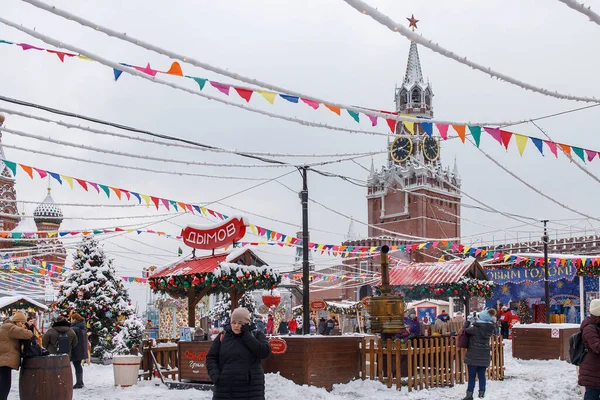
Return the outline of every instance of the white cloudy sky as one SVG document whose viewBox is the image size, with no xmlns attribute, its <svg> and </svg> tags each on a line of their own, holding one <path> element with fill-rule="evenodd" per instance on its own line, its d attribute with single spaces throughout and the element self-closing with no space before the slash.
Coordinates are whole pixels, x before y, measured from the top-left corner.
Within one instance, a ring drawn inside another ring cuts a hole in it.
<svg viewBox="0 0 600 400">
<path fill-rule="evenodd" d="M 182 0 L 170 2 L 54 0 L 56 6 L 157 45 L 245 75 L 332 101 L 380 109 L 393 109 L 394 86 L 404 75 L 409 42 L 338 0 L 253 0 Z M 385 150 L 386 138 L 310 128 L 237 109 L 125 74 L 114 83 L 112 70 L 96 63 L 70 58 L 63 64 L 53 55 L 1 45 L 1 95 L 231 149 L 288 153 L 341 153 Z M 564 93 L 593 96 L 600 92 L 600 58 L 590 51 L 600 34 L 600 27 L 557 1 L 527 0 L 516 1 L 370 0 L 370 4 L 402 23 L 412 14 L 420 20 L 418 32 L 463 56 L 530 83 Z M 68 175 L 170 199 L 196 203 L 212 202 L 252 186 L 258 182 L 157 174 L 126 169 L 133 165 L 156 169 L 244 177 L 275 178 L 291 169 L 203 167 L 128 158 L 57 145 L 4 133 L 3 143 L 119 165 L 123 168 L 100 166 L 6 148 L 7 159 Z M 552 99 L 499 81 L 420 47 L 422 70 L 434 87 L 435 118 L 459 121 L 508 121 L 532 118 L 579 107 L 587 104 Z M 596 231 L 597 221 L 590 221 L 539 196 L 485 158 L 475 147 L 454 140 L 443 143 L 442 160 L 448 166 L 457 158 L 465 192 L 498 210 L 557 221 L 551 224 L 551 236 Z M 513 143 L 507 152 L 484 133 L 481 147 L 516 175 L 556 199 L 585 214 L 597 216 L 598 183 L 564 158 L 542 157 L 530 142 L 522 158 Z M 16 0 L 4 0 L 2 17 L 109 59 L 166 70 L 171 62 L 168 58 L 109 37 Z M 64 229 L 85 229 L 154 223 L 153 227 L 176 235 L 186 223 L 203 223 L 197 218 L 186 214 L 161 223 L 166 210 L 126 207 L 127 203 L 53 183 L 55 201 L 97 205 L 89 207 L 64 207 Z M 98 148 L 173 159 L 238 164 L 250 163 L 236 156 L 162 147 L 68 129 L 9 115 L 5 126 L 14 129 Z M 224 203 L 261 216 L 249 216 L 254 223 L 292 235 L 301 221 L 299 197 L 274 181 L 227 199 Z M 143 266 L 164 264 L 176 254 L 179 242 L 147 235 L 124 235 L 103 241 L 123 276 L 140 276 Z M 499 215 L 463 208 L 462 233 L 466 244 L 540 237 L 539 226 L 525 226 Z M 360 221 L 366 221 L 365 189 L 339 180 L 309 175 L 310 197 Z M 600 151 L 600 140 L 595 133 L 600 120 L 597 108 L 537 122 L 554 140 Z M 273 107 L 255 94 L 250 105 L 269 111 L 337 126 L 356 127 L 350 116 L 338 117 L 326 109 L 313 110 L 304 105 L 285 104 L 280 98 Z M 311 203 L 310 222 L 314 242 L 339 244 L 348 230 L 349 220 Z M 18 172 L 18 199 L 37 202 L 43 199 L 47 182 Z M 293 261 L 293 250 L 268 249 L 260 252 L 272 265 L 284 267 Z M 0 24 L 0 39 L 51 47 L 12 28 Z M 347 162 L 322 169 L 365 180 L 367 172 L 355 163 Z M 184 74 L 233 83 L 230 79 L 184 64 Z M 301 177 L 296 172 L 279 180 L 295 190 L 300 190 Z M 510 128 L 522 134 L 543 136 L 531 123 Z M 49 114 L 0 102 L 0 106 L 53 117 Z M 194 81 L 170 77 L 171 81 L 196 90 Z M 144 287 L 131 286 L 134 298 L 143 302 Z M 587 165 L 592 174 L 600 173 L 600 160 Z M 232 214 L 228 206 L 212 204 L 215 209 Z M 374 158 L 378 167 L 387 157 L 382 154 Z M 371 164 L 368 157 L 357 161 L 367 168 Z M 366 227 L 357 223 L 358 233 L 366 235 Z M 220 96 L 214 88 L 206 86 L 205 92 Z M 24 204 L 28 216 L 35 206 Z M 231 101 L 244 102 L 233 93 Z M 599 10 L 598 0 L 588 3 Z M 380 122 L 381 133 L 388 129 Z"/>
</svg>

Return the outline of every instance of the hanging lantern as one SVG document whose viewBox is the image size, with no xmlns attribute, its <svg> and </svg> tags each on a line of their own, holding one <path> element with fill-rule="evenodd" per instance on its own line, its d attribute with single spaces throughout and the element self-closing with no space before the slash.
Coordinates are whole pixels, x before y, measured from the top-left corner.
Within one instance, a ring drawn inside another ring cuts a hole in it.
<svg viewBox="0 0 600 400">
<path fill-rule="evenodd" d="M 271 291 L 263 291 L 262 300 L 264 305 L 269 308 L 274 306 L 278 306 L 279 305 L 281 300 L 280 294 L 277 290 L 273 290 Z"/>
</svg>

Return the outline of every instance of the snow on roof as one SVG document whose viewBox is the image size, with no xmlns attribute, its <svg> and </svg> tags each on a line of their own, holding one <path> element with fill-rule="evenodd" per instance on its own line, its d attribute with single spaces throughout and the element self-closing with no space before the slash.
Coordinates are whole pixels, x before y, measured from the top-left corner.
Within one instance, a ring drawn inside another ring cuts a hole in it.
<svg viewBox="0 0 600 400">
<path fill-rule="evenodd" d="M 445 283 L 451 283 L 458 282 L 460 278 L 467 275 L 474 264 L 481 270 L 480 273 L 485 274 L 474 257 L 469 257 L 464 260 L 460 259 L 443 262 L 425 263 L 417 263 L 409 265 L 401 265 L 390 269 L 389 274 L 390 285 L 399 286 L 408 286 L 424 284 Z"/>
<path fill-rule="evenodd" d="M 30 303 L 34 307 L 39 308 L 43 310 L 47 310 L 46 306 L 34 300 L 29 297 L 21 295 L 15 295 L 17 296 L 0 297 L 0 309 L 5 308 L 15 303 L 24 302 Z"/>
<path fill-rule="evenodd" d="M 37 227 L 34 222 L 32 218 L 25 217 L 21 217 L 21 219 L 17 226 L 11 231 L 17 233 L 22 233 L 37 232 Z"/>
<path fill-rule="evenodd" d="M 530 329 L 579 329 L 581 325 L 577 324 L 570 324 L 566 323 L 562 324 L 547 324 L 543 323 L 523 324 L 518 323 L 513 325 L 514 328 Z"/>
<path fill-rule="evenodd" d="M 434 304 L 440 306 L 449 306 L 450 303 L 447 301 L 431 299 L 422 299 L 424 300 L 420 300 L 407 303 L 406 307 L 409 308 L 413 308 L 423 303 L 429 303 Z"/>
</svg>

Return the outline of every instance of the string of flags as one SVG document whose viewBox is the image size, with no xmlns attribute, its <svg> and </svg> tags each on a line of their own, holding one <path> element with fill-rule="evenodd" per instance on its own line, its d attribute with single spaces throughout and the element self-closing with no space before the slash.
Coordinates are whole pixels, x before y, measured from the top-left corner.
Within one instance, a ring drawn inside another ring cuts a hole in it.
<svg viewBox="0 0 600 400">
<path fill-rule="evenodd" d="M 411 121 L 402 121 L 404 128 L 411 134 L 415 134 L 415 125 L 419 125 L 423 131 L 431 138 L 434 133 L 434 125 L 443 140 L 447 140 L 450 126 L 455 131 L 460 139 L 464 143 L 468 131 L 477 146 L 480 147 L 482 132 L 486 133 L 493 139 L 508 150 L 513 138 L 518 151 L 522 156 L 529 142 L 544 156 L 545 148 L 557 158 L 560 151 L 569 156 L 574 154 L 584 162 L 592 162 L 596 157 L 600 159 L 600 151 L 552 141 L 508 131 L 498 128 L 464 124 L 445 124 L 429 122 L 416 123 Z M 361 113 L 308 99 L 283 93 L 240 87 L 233 85 L 208 79 L 184 74 L 181 65 L 177 62 L 173 62 L 168 70 L 161 70 L 152 68 L 149 62 L 145 67 L 124 63 L 119 64 L 133 68 L 154 78 L 158 73 L 190 79 L 196 82 L 201 91 L 208 86 L 225 96 L 230 96 L 233 91 L 248 103 L 254 94 L 258 94 L 268 102 L 273 105 L 276 99 L 282 99 L 289 103 L 304 104 L 315 110 L 322 106 L 341 117 L 343 109 L 356 123 L 360 122 Z M 76 58 L 91 61 L 88 57 L 79 54 L 44 48 L 25 43 L 17 43 L 5 40 L 0 40 L 0 44 L 19 46 L 23 51 L 30 50 L 41 51 L 55 55 L 64 63 L 66 58 Z M 398 121 L 394 118 L 383 118 L 366 113 L 362 113 L 370 121 L 372 126 L 377 126 L 380 119 L 384 119 L 392 133 L 396 132 Z M 381 110 L 372 111 L 397 116 L 415 117 L 410 115 L 400 114 L 396 112 Z M 113 68 L 113 74 L 115 81 L 119 79 L 123 71 Z"/>
<path fill-rule="evenodd" d="M 124 282 L 132 283 L 145 284 L 147 283 L 147 279 L 146 278 L 134 277 L 129 277 L 123 276 L 121 277 Z"/>
<path fill-rule="evenodd" d="M 20 259 L 18 264 L 14 262 L 16 257 L 12 257 L 9 255 L 2 255 L 2 259 L 10 262 L 0 262 L 0 271 L 15 272 L 23 271 L 35 274 L 53 276 L 57 276 L 62 274 L 69 269 L 37 258 L 30 258 Z"/>
</svg>

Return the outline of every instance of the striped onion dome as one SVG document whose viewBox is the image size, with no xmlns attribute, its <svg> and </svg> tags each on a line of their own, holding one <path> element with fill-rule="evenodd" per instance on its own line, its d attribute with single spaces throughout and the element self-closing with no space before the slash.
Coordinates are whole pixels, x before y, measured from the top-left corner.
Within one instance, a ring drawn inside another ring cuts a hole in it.
<svg viewBox="0 0 600 400">
<path fill-rule="evenodd" d="M 56 205 L 50 193 L 51 189 L 48 187 L 48 193 L 46 197 L 43 202 L 38 205 L 34 211 L 34 220 L 36 224 L 43 223 L 51 223 L 61 225 L 63 218 L 63 213 L 61 209 Z"/>
</svg>

